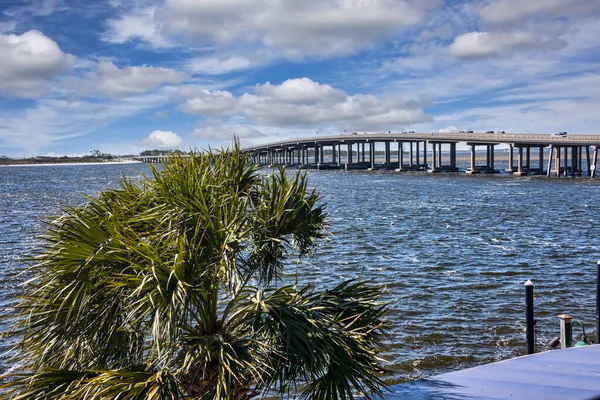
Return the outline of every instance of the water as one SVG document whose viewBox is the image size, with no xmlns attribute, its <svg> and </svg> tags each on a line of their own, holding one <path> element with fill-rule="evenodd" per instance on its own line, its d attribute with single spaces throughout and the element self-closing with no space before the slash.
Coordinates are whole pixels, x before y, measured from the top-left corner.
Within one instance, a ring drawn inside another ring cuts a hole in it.
<svg viewBox="0 0 600 400">
<path fill-rule="evenodd" d="M 548 179 L 544 177 L 516 178 L 506 175 L 484 176 L 404 174 L 374 172 L 309 171 L 309 183 L 320 191 L 329 215 L 331 238 L 313 257 L 299 265 L 301 281 L 325 286 L 360 275 L 386 287 L 386 298 L 390 303 L 389 318 L 392 324 L 392 335 L 386 357 L 390 371 L 388 381 L 395 382 L 437 374 L 525 354 L 524 282 L 528 279 L 534 280 L 536 294 L 537 342 L 540 350 L 559 333 L 557 314 L 569 313 L 581 319 L 592 332 L 595 314 L 595 265 L 600 256 L 599 198 L 600 180 L 592 181 L 586 178 Z M 77 204 L 84 201 L 84 193 L 95 195 L 104 187 L 115 185 L 119 175 L 136 176 L 149 170 L 146 165 L 127 165 L 65 166 L 0 168 L 0 311 L 6 314 L 19 290 L 20 272 L 36 244 L 35 236 L 43 229 L 43 216 L 56 214 L 62 204 Z M 0 330 L 7 330 L 7 322 L 0 322 Z"/>
</svg>

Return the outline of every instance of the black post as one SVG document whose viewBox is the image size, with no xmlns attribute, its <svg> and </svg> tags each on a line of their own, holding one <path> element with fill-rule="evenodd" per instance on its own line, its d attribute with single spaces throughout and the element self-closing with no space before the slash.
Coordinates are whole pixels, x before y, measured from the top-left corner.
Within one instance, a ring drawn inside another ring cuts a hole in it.
<svg viewBox="0 0 600 400">
<path fill-rule="evenodd" d="M 597 272 L 596 293 L 596 344 L 600 344 L 600 261 L 598 261 L 597 264 Z"/>
<path fill-rule="evenodd" d="M 527 354 L 535 354 L 535 334 L 534 327 L 535 323 L 534 316 L 534 304 L 533 287 L 533 283 L 530 279 L 525 283 L 526 301 L 526 332 L 527 350 Z"/>
</svg>

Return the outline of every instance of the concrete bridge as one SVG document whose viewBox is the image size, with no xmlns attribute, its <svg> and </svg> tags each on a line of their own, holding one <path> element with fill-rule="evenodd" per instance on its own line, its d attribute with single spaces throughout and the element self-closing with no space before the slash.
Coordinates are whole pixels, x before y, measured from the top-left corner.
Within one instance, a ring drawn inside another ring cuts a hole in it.
<svg viewBox="0 0 600 400">
<path fill-rule="evenodd" d="M 470 167 L 465 171 L 469 174 L 500 172 L 495 168 L 495 146 L 506 143 L 509 147 L 507 172 L 520 176 L 532 174 L 541 174 L 561 176 L 581 176 L 584 172 L 591 177 L 595 177 L 598 154 L 600 147 L 600 135 L 574 134 L 553 135 L 549 134 L 503 133 L 478 133 L 472 132 L 462 133 L 390 133 L 377 134 L 359 134 L 355 133 L 335 136 L 322 136 L 282 141 L 242 149 L 257 163 L 265 165 L 287 165 L 291 167 L 321 169 L 385 169 L 401 171 L 458 172 L 456 143 L 465 143 L 470 149 Z M 383 144 L 383 151 L 376 151 L 376 144 Z"/>
</svg>

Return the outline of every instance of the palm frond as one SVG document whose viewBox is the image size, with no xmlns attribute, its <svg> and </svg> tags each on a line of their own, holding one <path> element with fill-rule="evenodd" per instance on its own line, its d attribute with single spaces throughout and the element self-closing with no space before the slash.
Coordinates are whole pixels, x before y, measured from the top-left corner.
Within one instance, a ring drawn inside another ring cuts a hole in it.
<svg viewBox="0 0 600 400">
<path fill-rule="evenodd" d="M 62 216 L 48 222 L 25 293 L 14 315 L 15 325 L 10 333 L 18 338 L 13 360 L 23 366 L 21 375 L 8 377 L 5 386 L 13 399 L 180 399 L 187 398 L 247 400 L 273 390 L 285 395 L 295 390 L 310 398 L 352 398 L 357 392 L 379 393 L 381 367 L 378 357 L 386 327 L 380 289 L 366 282 L 345 282 L 322 293 L 311 287 L 277 287 L 276 283 L 288 261 L 310 254 L 326 236 L 324 207 L 315 191 L 309 190 L 306 175 L 276 168 L 271 175 L 262 175 L 235 142 L 233 150 L 193 153 L 189 158 L 173 157 L 162 169 L 152 168 L 150 176 L 137 183 L 123 178 L 119 188 L 105 190 L 82 206 L 65 208 Z"/>
</svg>

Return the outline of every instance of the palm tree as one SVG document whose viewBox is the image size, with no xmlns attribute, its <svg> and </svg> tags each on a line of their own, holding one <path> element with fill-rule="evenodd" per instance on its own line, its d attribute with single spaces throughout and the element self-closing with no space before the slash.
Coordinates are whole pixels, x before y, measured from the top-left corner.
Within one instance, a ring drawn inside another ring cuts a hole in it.
<svg viewBox="0 0 600 400">
<path fill-rule="evenodd" d="M 379 355 L 386 332 L 385 305 L 380 302 L 381 289 L 360 280 L 347 281 L 321 292 L 311 286 L 283 285 L 285 265 L 308 254 L 325 238 L 325 212 L 316 193 L 307 189 L 306 175 L 278 169 L 268 176 L 260 173 L 239 150 L 237 143 L 234 150 L 195 153 L 188 158 L 174 157 L 161 169 L 152 168 L 151 177 L 135 182 L 122 178 L 119 188 L 105 190 L 82 206 L 64 209 L 64 215 L 49 223 L 23 299 L 19 306 L 13 333 L 18 339 L 14 358 L 22 372 L 10 376 L 4 386 L 6 399 L 248 399 L 259 396 L 289 396 L 294 393 L 309 399 L 351 399 L 359 392 L 363 397 L 381 393 L 383 385 Z"/>
</svg>

